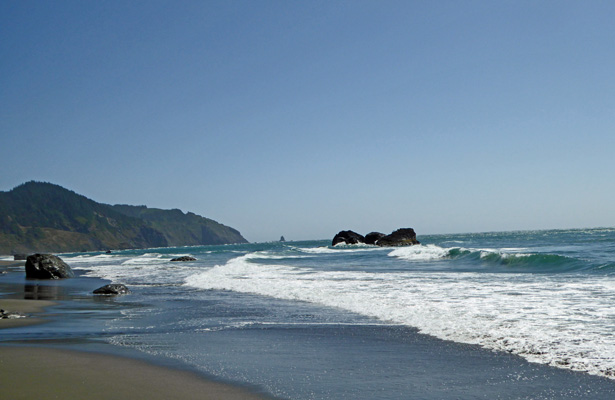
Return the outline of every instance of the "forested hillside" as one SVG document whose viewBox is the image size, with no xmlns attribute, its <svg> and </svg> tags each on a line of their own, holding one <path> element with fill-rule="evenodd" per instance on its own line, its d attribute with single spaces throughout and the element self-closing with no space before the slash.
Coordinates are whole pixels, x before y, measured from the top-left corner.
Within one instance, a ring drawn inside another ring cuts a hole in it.
<svg viewBox="0 0 615 400">
<path fill-rule="evenodd" d="M 194 245 L 241 243 L 247 242 L 237 230 L 192 213 L 185 214 L 179 210 L 150 209 L 144 206 L 110 205 L 99 203 L 55 184 L 36 182 L 29 182 L 19 186 L 8 192 L 0 192 L 0 254 L 36 252 L 59 252 Z"/>
</svg>

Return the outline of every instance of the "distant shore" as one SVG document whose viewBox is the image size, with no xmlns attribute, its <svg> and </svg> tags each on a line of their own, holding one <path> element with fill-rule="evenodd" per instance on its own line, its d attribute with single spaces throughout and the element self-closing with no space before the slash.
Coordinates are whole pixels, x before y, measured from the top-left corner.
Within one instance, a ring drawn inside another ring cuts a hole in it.
<svg viewBox="0 0 615 400">
<path fill-rule="evenodd" d="M 270 397 L 254 393 L 242 387 L 206 379 L 197 373 L 159 366 L 144 361 L 113 355 L 46 347 L 24 346 L 22 342 L 3 339 L 3 333 L 10 334 L 13 329 L 18 329 L 45 322 L 45 309 L 58 303 L 51 300 L 38 300 L 24 299 L 23 285 L 4 282 L 0 274 L 0 297 L 8 292 L 10 298 L 0 298 L 0 309 L 25 314 L 25 318 L 0 319 L 0 376 L 2 376 L 2 397 L 13 400 L 48 399 L 77 399 L 101 400 L 110 398 L 132 400 L 195 399 L 264 400 Z M 0 271 L 24 265 L 23 261 L 4 261 L 0 262 Z"/>
</svg>

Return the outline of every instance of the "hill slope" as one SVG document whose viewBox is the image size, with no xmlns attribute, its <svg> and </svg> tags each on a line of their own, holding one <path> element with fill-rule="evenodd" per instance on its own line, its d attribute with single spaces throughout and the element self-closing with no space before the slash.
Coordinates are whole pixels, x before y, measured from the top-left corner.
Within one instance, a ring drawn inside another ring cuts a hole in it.
<svg viewBox="0 0 615 400">
<path fill-rule="evenodd" d="M 241 243 L 247 242 L 237 230 L 192 213 L 185 214 L 179 210 L 169 210 L 151 209 L 144 206 L 110 205 L 99 203 L 57 185 L 38 182 L 28 182 L 8 192 L 0 192 L 0 254 L 39 252 L 61 252 L 194 245 Z"/>
</svg>

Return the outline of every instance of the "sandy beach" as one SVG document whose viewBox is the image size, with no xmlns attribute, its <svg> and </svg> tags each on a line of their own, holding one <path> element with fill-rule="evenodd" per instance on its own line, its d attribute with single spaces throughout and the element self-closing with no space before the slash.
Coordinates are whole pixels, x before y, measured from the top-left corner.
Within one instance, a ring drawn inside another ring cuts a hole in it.
<svg viewBox="0 0 615 400">
<path fill-rule="evenodd" d="M 23 399 L 138 399 L 159 400 L 176 399 L 206 399 L 253 400 L 266 398 L 251 393 L 241 388 L 226 384 L 206 380 L 196 374 L 156 366 L 137 360 L 91 353 L 31 347 L 13 347 L 1 346 L 0 351 L 0 376 L 3 398 L 16 400 Z"/>
<path fill-rule="evenodd" d="M 36 324 L 43 322 L 42 320 L 36 317 L 39 314 L 43 313 L 45 308 L 54 304 L 54 302 L 46 300 L 32 300 L 10 299 L 0 299 L 0 309 L 10 312 L 16 312 L 28 316 L 24 318 L 12 318 L 0 319 L 0 329 L 26 326 Z"/>
<path fill-rule="evenodd" d="M 420 333 L 415 327 L 390 324 L 340 309 L 243 293 L 239 291 L 197 290 L 182 284 L 186 276 L 217 272 L 206 267 L 210 256 L 212 263 L 237 262 L 236 248 L 222 248 L 212 254 L 209 247 L 196 254 L 203 261 L 185 265 L 159 261 L 160 256 L 170 258 L 169 249 L 142 251 L 119 255 L 64 255 L 76 272 L 74 278 L 58 280 L 33 280 L 25 278 L 23 265 L 2 266 L 0 277 L 0 308 L 27 314 L 26 318 L 0 321 L 0 374 L 3 399 L 81 399 L 85 398 L 150 399 L 288 399 L 383 400 L 415 398 L 428 400 L 496 398 L 512 400 L 543 399 L 613 399 L 615 384 L 608 378 L 527 361 L 516 355 L 475 345 L 443 340 Z M 339 266 L 337 274 L 349 274 L 353 277 L 367 272 L 344 270 L 350 261 L 357 260 L 357 251 L 339 254 L 340 265 L 325 252 L 323 266 Z M 110 282 L 125 282 L 132 292 L 124 296 L 95 296 L 92 291 Z M 393 270 L 399 262 L 386 254 L 376 257 L 367 249 L 360 260 Z M 296 274 L 277 276 L 278 289 L 295 285 Z M 253 268 L 234 281 L 257 277 L 261 271 Z M 300 267 L 305 258 L 286 258 L 282 263 Z M 328 271 L 308 271 L 326 284 Z M 258 250 L 249 254 L 262 255 L 262 245 L 246 245 L 241 249 Z M 455 287 L 463 289 L 463 276 L 455 275 Z M 320 242 L 306 246 L 309 251 L 321 251 Z M 490 274 L 489 284 L 499 277 Z M 436 289 L 442 285 L 441 281 L 431 286 Z M 184 249 L 171 250 L 173 256 Z M 333 300 L 344 294 L 335 292 Z M 270 244 L 274 253 L 278 244 Z"/>
<path fill-rule="evenodd" d="M 14 400 L 25 399 L 146 399 L 150 400 L 163 399 L 208 399 L 255 400 L 268 398 L 251 392 L 241 387 L 209 380 L 195 373 L 158 366 L 142 361 L 121 357 L 90 352 L 27 346 L 14 346 L 10 341 L 0 346 L 0 385 L 2 389 L 2 398 Z M 23 298 L 0 298 L 0 309 L 11 312 L 17 312 L 27 316 L 23 318 L 0 319 L 0 336 L 3 332 L 10 333 L 15 328 L 21 328 L 46 322 L 43 317 L 48 307 L 55 305 L 56 301 L 24 299 L 25 293 L 20 294 L 23 286 L 4 283 L 4 288 L 8 287 L 14 292 L 13 296 Z M 23 262 L 0 261 L 0 270 L 6 271 L 23 265 Z"/>
</svg>

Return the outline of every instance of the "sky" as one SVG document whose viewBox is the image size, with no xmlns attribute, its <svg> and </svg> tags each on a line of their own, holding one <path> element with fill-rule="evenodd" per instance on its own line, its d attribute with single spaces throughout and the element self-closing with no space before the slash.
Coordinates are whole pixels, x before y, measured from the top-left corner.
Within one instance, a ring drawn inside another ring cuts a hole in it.
<svg viewBox="0 0 615 400">
<path fill-rule="evenodd" d="M 0 192 L 31 180 L 52 182 L 106 204 L 129 204 L 194 212 L 238 229 L 250 241 L 329 239 L 341 230 L 390 232 L 401 227 L 413 227 L 419 236 L 425 234 L 615 226 L 615 1 L 409 1 L 291 1 L 265 0 L 235 1 L 31 1 L 1 0 L 0 5 Z"/>
</svg>

